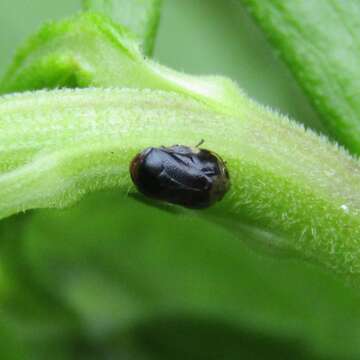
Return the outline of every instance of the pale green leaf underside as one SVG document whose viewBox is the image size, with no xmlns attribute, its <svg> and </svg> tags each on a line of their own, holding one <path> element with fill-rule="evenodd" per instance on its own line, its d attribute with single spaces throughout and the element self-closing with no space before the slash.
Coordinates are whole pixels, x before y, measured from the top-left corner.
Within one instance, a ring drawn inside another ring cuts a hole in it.
<svg viewBox="0 0 360 360">
<path fill-rule="evenodd" d="M 356 0 L 322 0 L 312 1 L 294 0 L 290 1 L 276 0 L 267 1 L 259 0 L 242 0 L 258 22 L 276 48 L 280 50 L 282 56 L 289 66 L 299 83 L 309 96 L 310 100 L 321 116 L 323 123 L 334 138 L 355 153 L 360 155 L 360 104 L 359 100 L 360 76 L 360 3 Z"/>
<path fill-rule="evenodd" d="M 327 141 L 289 121 L 256 105 L 245 96 L 236 116 L 223 115 L 207 106 L 178 94 L 151 90 L 117 89 L 90 89 L 86 90 L 39 92 L 5 96 L 0 101 L 0 162 L 1 166 L 0 185 L 0 216 L 4 217 L 23 210 L 42 207 L 61 207 L 69 205 L 91 190 L 114 187 L 127 193 L 133 189 L 128 170 L 131 159 L 140 150 L 147 146 L 182 144 L 195 145 L 200 137 L 206 139 L 206 147 L 218 153 L 227 161 L 233 187 L 224 200 L 212 209 L 197 213 L 222 224 L 235 232 L 246 231 L 272 243 L 268 245 L 298 252 L 303 256 L 313 258 L 342 273 L 359 273 L 360 199 L 359 195 L 360 173 L 359 163 Z"/>
</svg>

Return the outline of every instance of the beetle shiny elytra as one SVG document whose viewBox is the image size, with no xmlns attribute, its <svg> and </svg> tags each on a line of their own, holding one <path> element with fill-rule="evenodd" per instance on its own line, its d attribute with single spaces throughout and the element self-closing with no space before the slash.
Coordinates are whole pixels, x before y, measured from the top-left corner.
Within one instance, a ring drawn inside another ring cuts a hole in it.
<svg viewBox="0 0 360 360">
<path fill-rule="evenodd" d="M 207 208 L 223 198 L 230 187 L 229 173 L 223 160 L 215 153 L 205 149 L 196 148 L 180 145 L 174 145 L 170 147 L 151 147 L 147 148 L 135 156 L 130 165 L 130 172 L 132 180 L 139 191 L 146 196 L 170 203 L 175 204 L 194 209 Z"/>
</svg>

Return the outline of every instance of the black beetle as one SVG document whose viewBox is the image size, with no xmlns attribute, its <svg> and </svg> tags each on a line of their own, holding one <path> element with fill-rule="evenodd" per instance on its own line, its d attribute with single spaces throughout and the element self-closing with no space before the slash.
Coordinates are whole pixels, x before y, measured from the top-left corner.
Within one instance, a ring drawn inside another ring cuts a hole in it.
<svg viewBox="0 0 360 360">
<path fill-rule="evenodd" d="M 140 192 L 149 197 L 190 208 L 206 208 L 218 201 L 221 200 L 230 187 L 230 183 L 229 174 L 223 160 L 215 153 L 205 149 L 196 148 L 180 145 L 174 145 L 170 147 L 151 147 L 147 148 L 135 156 L 130 165 L 130 172 L 132 180 Z"/>
</svg>

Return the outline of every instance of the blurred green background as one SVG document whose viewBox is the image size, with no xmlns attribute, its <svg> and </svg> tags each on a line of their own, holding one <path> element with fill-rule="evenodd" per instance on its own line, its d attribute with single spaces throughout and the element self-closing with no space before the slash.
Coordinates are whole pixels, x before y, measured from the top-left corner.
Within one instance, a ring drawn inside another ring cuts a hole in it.
<svg viewBox="0 0 360 360">
<path fill-rule="evenodd" d="M 309 264 L 291 259 L 273 258 L 250 249 L 239 239 L 212 225 L 196 218 L 180 217 L 134 201 L 115 191 L 91 194 L 73 208 L 64 211 L 42 210 L 7 219 L 0 224 L 0 359 L 128 359 L 132 360 L 173 359 L 360 359 L 360 312 L 358 295 L 329 275 Z M 287 114 L 310 127 L 321 131 L 316 115 L 282 63 L 276 58 L 263 36 L 246 14 L 239 0 L 165 0 L 154 56 L 161 63 L 185 72 L 197 74 L 219 74 L 231 77 L 252 97 Z M 45 21 L 70 15 L 80 9 L 80 2 L 72 0 L 54 2 L 43 0 L 0 0 L 0 74 L 6 69 L 18 45 Z"/>
</svg>

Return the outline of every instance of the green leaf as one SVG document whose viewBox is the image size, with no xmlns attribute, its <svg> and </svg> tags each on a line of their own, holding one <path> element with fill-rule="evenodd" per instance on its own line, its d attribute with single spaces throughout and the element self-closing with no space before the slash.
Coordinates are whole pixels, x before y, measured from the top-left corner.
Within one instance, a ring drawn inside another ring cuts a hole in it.
<svg viewBox="0 0 360 360">
<path fill-rule="evenodd" d="M 138 36 L 141 41 L 143 49 L 145 54 L 149 55 L 152 53 L 160 15 L 162 0 L 83 0 L 83 7 L 87 10 L 98 11 L 111 17 L 116 22 L 129 28 L 132 32 Z"/>
<path fill-rule="evenodd" d="M 86 13 L 67 20 L 50 24 L 41 29 L 39 33 L 32 37 L 17 54 L 12 65 L 0 83 L 0 92 L 8 93 L 33 89 L 64 87 L 129 87 L 139 89 L 145 88 L 172 91 L 187 95 L 206 103 L 222 112 L 236 112 L 239 99 L 239 89 L 233 82 L 226 78 L 215 76 L 190 76 L 165 67 L 144 57 L 136 40 L 125 28 L 113 22 L 107 17 L 98 14 Z"/>
<path fill-rule="evenodd" d="M 23 251 L 36 279 L 50 292 L 56 295 L 79 315 L 89 333 L 107 349 L 115 348 L 121 353 L 129 342 L 139 351 L 144 349 L 144 359 L 158 359 L 165 352 L 167 358 L 206 359 L 219 358 L 221 354 L 227 354 L 226 359 L 238 359 L 240 355 L 249 360 L 266 349 L 269 353 L 265 358 L 278 359 L 280 348 L 286 354 L 291 351 L 291 358 L 302 359 L 356 359 L 360 353 L 360 344 L 354 334 L 359 327 L 360 312 L 357 296 L 350 289 L 317 268 L 293 259 L 279 261 L 253 253 L 245 244 L 222 229 L 197 217 L 176 216 L 127 198 L 117 191 L 108 191 L 90 195 L 75 207 L 64 211 L 48 210 L 36 212 L 26 228 Z"/>
<path fill-rule="evenodd" d="M 57 22 L 52 22 L 46 25 L 34 36 L 29 39 L 16 55 L 13 63 L 5 75 L 0 85 L 0 92 L 7 93 L 26 90 L 59 87 L 113 86 L 121 81 L 123 72 L 128 72 L 129 84 L 124 80 L 124 86 L 130 85 L 131 79 L 135 77 L 133 64 L 139 62 L 143 57 L 136 38 L 125 28 L 112 22 L 109 18 L 99 14 L 85 13 L 68 20 Z"/>
<path fill-rule="evenodd" d="M 69 358 L 75 343 L 82 341 L 83 333 L 78 316 L 48 290 L 39 283 L 32 268 L 28 265 L 27 256 L 23 250 L 23 241 L 26 227 L 31 223 L 31 216 L 27 215 L 12 217 L 2 221 L 0 225 L 0 236 L 1 240 L 0 247 L 0 305 L 2 310 L 0 332 L 1 340 L 0 355 L 2 359 L 22 359 L 26 358 L 47 359 L 50 352 L 53 359 L 60 359 Z"/>
<path fill-rule="evenodd" d="M 270 1 L 254 0 L 243 0 L 243 2 L 255 18 L 275 47 L 289 66 L 297 80 L 308 95 L 310 100 L 321 116 L 324 124 L 334 138 L 356 154 L 360 154 L 360 108 L 358 98 L 360 82 L 360 67 L 359 34 L 357 30 L 360 25 L 360 3 L 355 0 L 332 0 L 304 1 L 298 0 L 290 1 L 274 0 Z"/>
</svg>

